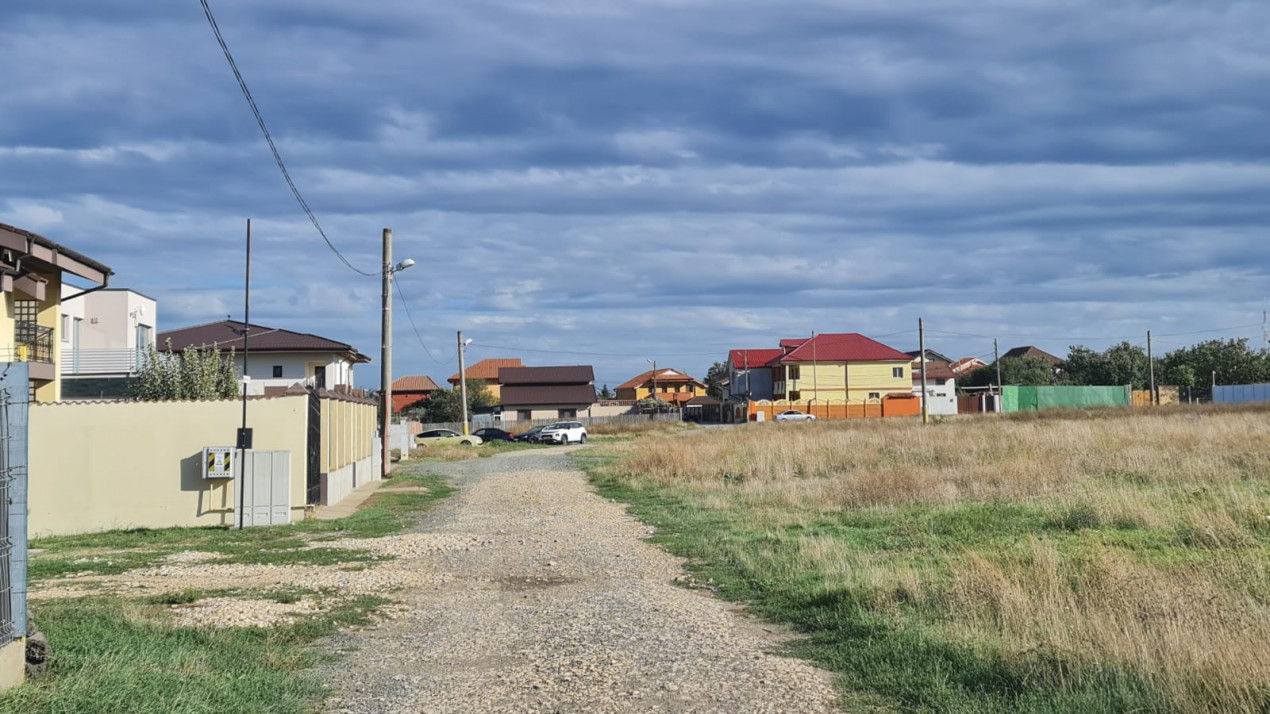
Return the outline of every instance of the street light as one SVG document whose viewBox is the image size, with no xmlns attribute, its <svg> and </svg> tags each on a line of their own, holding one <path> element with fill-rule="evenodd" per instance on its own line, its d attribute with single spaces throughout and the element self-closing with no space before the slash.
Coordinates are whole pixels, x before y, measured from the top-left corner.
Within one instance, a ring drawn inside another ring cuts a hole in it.
<svg viewBox="0 0 1270 714">
<path fill-rule="evenodd" d="M 461 331 L 457 331 L 458 345 L 458 354 L 461 392 L 461 402 L 463 429 L 464 436 L 469 433 L 467 392 L 466 388 L 465 357 L 465 348 L 473 342 L 472 338 L 464 339 Z"/>
<path fill-rule="evenodd" d="M 657 368 L 655 359 L 646 359 L 647 362 L 651 363 L 653 367 L 652 376 L 652 390 L 651 397 L 653 400 L 653 410 L 655 414 L 658 408 L 657 401 Z"/>
<path fill-rule="evenodd" d="M 386 227 L 383 231 L 382 289 L 381 362 L 381 387 L 382 403 L 381 426 L 381 477 L 387 477 L 390 469 L 389 429 L 391 424 L 392 402 L 391 369 L 391 344 L 392 340 L 391 325 L 391 285 L 394 274 L 414 266 L 416 262 L 408 258 L 394 265 L 392 261 L 392 230 Z"/>
</svg>

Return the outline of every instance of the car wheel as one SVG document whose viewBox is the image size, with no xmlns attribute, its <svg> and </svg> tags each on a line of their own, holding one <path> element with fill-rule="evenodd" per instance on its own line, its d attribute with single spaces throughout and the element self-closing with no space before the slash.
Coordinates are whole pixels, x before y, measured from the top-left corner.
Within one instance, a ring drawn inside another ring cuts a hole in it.
<svg viewBox="0 0 1270 714">
<path fill-rule="evenodd" d="M 587 442 L 587 436 L 588 435 L 585 434 L 581 435 L 579 443 L 584 444 Z"/>
</svg>

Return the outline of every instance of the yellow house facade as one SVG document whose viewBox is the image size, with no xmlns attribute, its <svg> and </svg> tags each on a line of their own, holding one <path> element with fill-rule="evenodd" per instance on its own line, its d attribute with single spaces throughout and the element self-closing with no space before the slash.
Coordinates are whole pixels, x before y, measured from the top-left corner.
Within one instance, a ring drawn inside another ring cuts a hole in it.
<svg viewBox="0 0 1270 714">
<path fill-rule="evenodd" d="M 706 396 L 708 386 L 683 372 L 672 369 L 662 369 L 655 372 L 651 370 L 638 375 L 617 387 L 615 396 L 618 401 L 640 401 L 651 396 L 676 404 L 681 404 L 699 396 Z"/>
<path fill-rule="evenodd" d="M 62 291 L 64 274 L 70 274 L 104 288 L 112 272 L 108 267 L 43 237 L 20 228 L 0 223 L 0 288 L 4 296 L 4 308 L 0 318 L 0 361 L 20 361 L 28 363 L 31 383 L 31 396 L 35 402 L 55 402 L 61 400 L 61 381 L 58 366 L 62 358 Z"/>
<path fill-rule="evenodd" d="M 870 362 L 818 362 L 810 364 L 787 364 L 774 368 L 779 372 L 774 377 L 774 391 L 777 398 L 791 401 L 844 402 L 852 403 L 884 399 L 889 394 L 912 394 L 912 374 L 910 365 L 888 361 Z"/>
<path fill-rule="evenodd" d="M 876 403 L 892 395 L 912 395 L 912 357 L 857 333 L 817 335 L 806 341 L 789 341 L 783 347 L 787 352 L 773 367 L 773 395 L 775 399 L 804 403 L 833 404 L 853 404 Z"/>
</svg>

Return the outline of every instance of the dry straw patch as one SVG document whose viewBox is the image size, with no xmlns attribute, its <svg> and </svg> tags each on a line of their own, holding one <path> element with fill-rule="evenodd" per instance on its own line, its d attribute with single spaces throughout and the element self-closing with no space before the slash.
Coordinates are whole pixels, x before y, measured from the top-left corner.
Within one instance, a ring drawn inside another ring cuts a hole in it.
<svg viewBox="0 0 1270 714">
<path fill-rule="evenodd" d="M 825 592 L 871 593 L 868 606 L 966 643 L 987 643 L 1008 658 L 1031 662 L 1053 657 L 1068 663 L 1051 674 L 1061 687 L 1106 664 L 1128 668 L 1160 690 L 1173 707 L 1183 711 L 1263 712 L 1270 699 L 1270 413 L 1266 409 L 1176 409 L 1145 412 L 1112 411 L 1013 418 L 985 417 L 924 426 L 915 420 L 762 424 L 701 432 L 688 439 L 658 435 L 602 448 L 617 459 L 606 469 L 646 488 L 668 489 L 773 541 L 773 554 L 754 547 L 726 554 L 737 568 L 785 583 L 814 572 Z M 896 544 L 874 548 L 842 528 L 818 534 L 785 535 L 798 527 L 849 522 L 864 515 L 882 524 L 903 523 Z M 990 527 L 975 530 L 974 508 L 998 508 L 1018 519 L 996 536 Z M 972 536 L 939 535 L 930 524 L 939 517 L 962 518 Z"/>
</svg>

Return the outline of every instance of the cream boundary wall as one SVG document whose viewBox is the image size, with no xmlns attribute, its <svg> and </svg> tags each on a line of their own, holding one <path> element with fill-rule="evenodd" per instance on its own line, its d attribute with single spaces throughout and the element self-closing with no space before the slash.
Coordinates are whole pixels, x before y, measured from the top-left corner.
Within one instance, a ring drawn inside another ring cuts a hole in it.
<svg viewBox="0 0 1270 714">
<path fill-rule="evenodd" d="M 336 504 L 360 485 L 382 477 L 380 459 L 376 458 L 377 407 L 373 404 L 330 398 L 320 400 L 321 440 L 320 471 L 323 475 L 321 502 L 326 505 Z"/>
<path fill-rule="evenodd" d="M 135 402 L 36 404 L 29 409 L 29 513 L 31 538 L 125 528 L 229 525 L 233 523 L 234 487 L 229 480 L 203 480 L 201 451 L 204 446 L 232 446 L 241 420 L 241 401 Z M 254 429 L 254 449 L 290 451 L 292 468 L 290 488 L 293 520 L 299 520 L 304 508 L 307 395 L 250 400 L 248 404 L 248 425 Z"/>
</svg>

